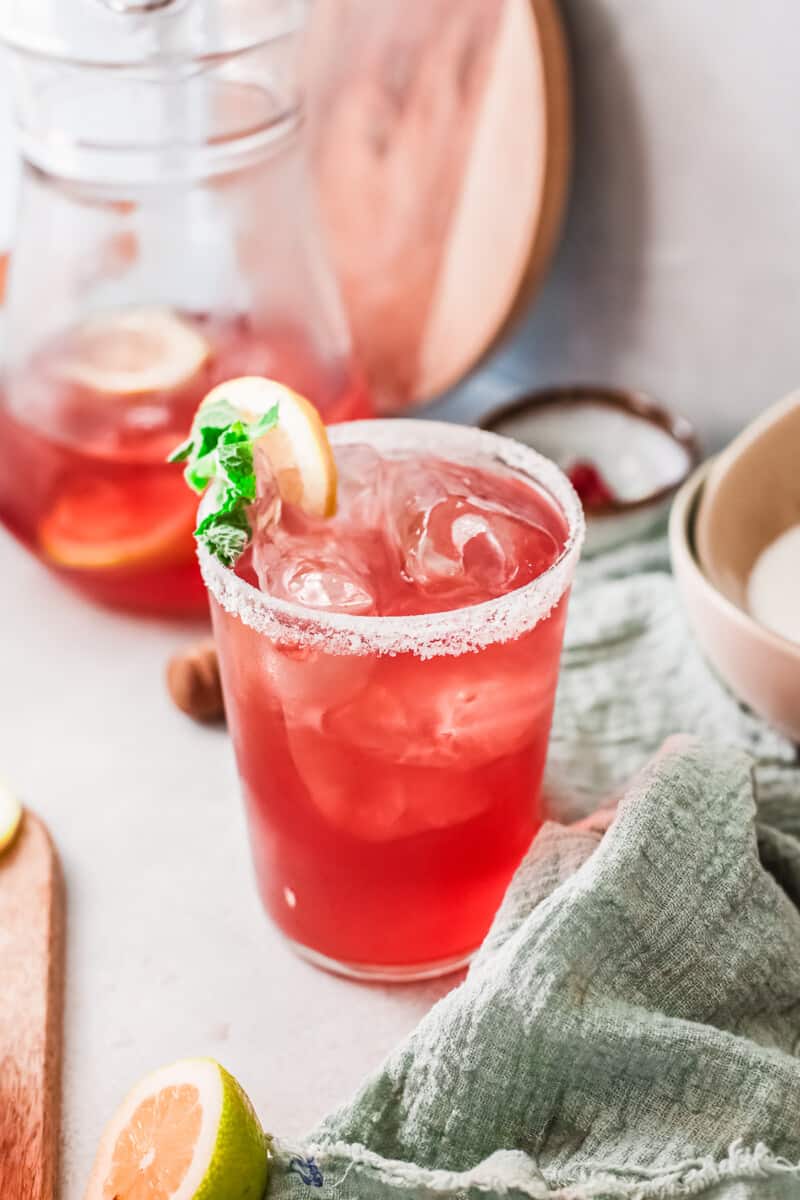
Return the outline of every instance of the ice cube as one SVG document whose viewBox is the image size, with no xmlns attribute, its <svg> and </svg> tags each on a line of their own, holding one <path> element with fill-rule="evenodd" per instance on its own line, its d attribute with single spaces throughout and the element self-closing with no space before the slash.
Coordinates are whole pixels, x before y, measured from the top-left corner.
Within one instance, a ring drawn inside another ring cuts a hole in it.
<svg viewBox="0 0 800 1200">
<path fill-rule="evenodd" d="M 292 505 L 282 505 L 268 465 L 257 458 L 258 496 L 249 513 L 253 530 L 252 562 L 261 590 L 277 598 L 291 601 L 315 610 L 367 615 L 376 612 L 376 599 L 370 576 L 369 539 L 354 537 L 350 529 L 353 507 L 370 497 L 377 455 L 368 447 L 348 447 L 347 473 L 340 490 L 341 517 L 323 518 L 312 516 Z M 351 478 L 351 471 L 363 472 L 363 477 Z M 367 513 L 368 529 L 372 517 Z"/>
<path fill-rule="evenodd" d="M 512 516 L 485 508 L 478 502 L 451 496 L 437 501 L 430 508 L 419 512 L 400 534 L 402 562 L 406 576 L 421 592 L 440 593 L 451 603 L 467 604 L 502 594 L 527 582 L 552 562 L 557 552 L 556 540 L 544 529 L 530 525 Z"/>
<path fill-rule="evenodd" d="M 370 581 L 369 568 L 357 546 L 349 545 L 350 554 L 337 544 L 335 537 L 330 534 L 295 536 L 282 528 L 253 544 L 253 563 L 261 589 L 273 597 L 290 601 L 318 611 L 332 611 L 357 615 L 370 615 L 376 612 L 376 600 Z"/>
<path fill-rule="evenodd" d="M 323 559 L 317 554 L 285 565 L 280 577 L 280 585 L 286 598 L 310 608 L 364 615 L 375 611 L 374 598 L 368 587 L 351 568 L 350 564 L 331 555 Z"/>
<path fill-rule="evenodd" d="M 546 736 L 555 687 L 556 661 L 549 672 L 534 668 L 526 655 L 515 661 L 513 643 L 481 653 L 492 657 L 482 663 L 475 654 L 454 658 L 445 656 L 422 663 L 415 659 L 399 657 L 378 664 L 367 688 L 340 707 L 330 709 L 323 717 L 323 727 L 334 737 L 390 764 L 469 770 L 520 751 L 537 738 Z"/>
<path fill-rule="evenodd" d="M 287 724 L 319 725 L 324 715 L 329 709 L 346 704 L 364 689 L 374 668 L 374 659 L 366 655 L 334 655 L 310 646 L 296 645 L 268 645 L 265 651 L 265 663 L 273 694 L 283 711 Z"/>
<path fill-rule="evenodd" d="M 271 537 L 280 520 L 282 507 L 276 479 L 270 463 L 264 451 L 256 447 L 254 458 L 254 467 L 256 475 L 256 501 L 248 507 L 248 515 L 253 533 L 254 552 L 261 542 Z"/>
<path fill-rule="evenodd" d="M 468 772 L 450 771 L 443 773 L 411 766 L 387 767 L 384 761 L 353 752 L 353 748 L 306 725 L 288 728 L 288 740 L 294 763 L 307 789 L 310 800 L 327 821 L 352 837 L 369 842 L 384 842 L 404 838 L 461 823 L 475 817 L 492 802 L 493 796 Z"/>
<path fill-rule="evenodd" d="M 420 597 L 437 598 L 443 606 L 457 607 L 497 596 L 524 584 L 551 565 L 558 552 L 557 540 L 547 529 L 519 515 L 502 502 L 472 494 L 480 487 L 480 477 L 467 467 L 423 460 L 415 464 L 407 463 L 392 478 L 389 502 L 389 518 L 405 578 L 413 585 Z"/>
<path fill-rule="evenodd" d="M 349 528 L 360 527 L 373 531 L 381 525 L 383 513 L 383 460 L 374 448 L 360 444 L 337 446 L 335 453 L 338 475 L 338 507 L 341 522 Z"/>
<path fill-rule="evenodd" d="M 398 823 L 404 814 L 405 800 L 401 791 L 376 774 L 375 786 L 365 787 L 362 762 L 347 749 L 309 725 L 298 724 L 287 728 L 288 742 L 295 766 L 308 791 L 309 799 L 328 822 L 358 838 L 371 841 L 382 841 L 398 836 Z"/>
</svg>

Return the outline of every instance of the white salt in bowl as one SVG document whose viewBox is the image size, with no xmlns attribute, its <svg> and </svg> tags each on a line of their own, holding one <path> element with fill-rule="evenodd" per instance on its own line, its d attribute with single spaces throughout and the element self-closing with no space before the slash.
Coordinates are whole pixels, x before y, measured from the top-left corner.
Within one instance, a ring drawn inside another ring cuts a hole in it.
<svg viewBox="0 0 800 1200">
<path fill-rule="evenodd" d="M 709 460 L 697 469 L 679 491 L 672 508 L 669 526 L 670 547 L 673 570 L 691 628 L 706 658 L 721 678 L 738 698 L 790 739 L 800 743 L 800 646 L 767 629 L 713 584 L 700 567 L 695 548 L 695 530 L 697 510 L 713 460 Z"/>
<path fill-rule="evenodd" d="M 566 474 L 576 462 L 592 463 L 615 496 L 612 501 L 590 508 L 584 504 L 587 530 L 584 553 L 597 553 L 645 535 L 665 520 L 673 496 L 700 458 L 693 430 L 684 418 L 672 414 L 641 393 L 603 386 L 583 385 L 544 389 L 521 397 L 490 412 L 481 423 L 483 427 L 527 444 L 557 463 Z"/>
</svg>

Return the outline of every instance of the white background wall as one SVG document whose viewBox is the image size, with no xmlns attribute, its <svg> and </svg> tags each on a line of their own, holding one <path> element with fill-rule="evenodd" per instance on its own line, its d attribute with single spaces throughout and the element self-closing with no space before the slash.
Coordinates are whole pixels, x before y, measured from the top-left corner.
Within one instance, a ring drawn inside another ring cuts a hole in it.
<svg viewBox="0 0 800 1200">
<path fill-rule="evenodd" d="M 800 6 L 796 0 L 562 0 L 573 55 L 577 142 L 573 193 L 563 242 L 549 281 L 513 345 L 469 386 L 459 406 L 475 415 L 494 397 L 524 386 L 582 378 L 645 387 L 695 420 L 708 446 L 720 441 L 766 405 L 800 383 Z"/>
<path fill-rule="evenodd" d="M 475 416 L 492 401 L 521 388 L 580 378 L 645 387 L 695 420 L 709 445 L 722 439 L 767 404 L 800 383 L 800 6 L 796 0 L 562 0 L 575 67 L 576 159 L 573 193 L 562 246 L 547 286 L 512 343 L 459 392 L 455 408 L 465 416 Z M 11 132 L 4 103 L 0 117 L 0 241 L 5 242 L 11 227 Z"/>
<path fill-rule="evenodd" d="M 5 62 L 0 58 L 0 248 L 6 248 L 10 243 L 14 221 L 13 214 L 17 173 L 17 162 L 14 147 L 14 132 L 11 119 L 8 72 Z"/>
</svg>

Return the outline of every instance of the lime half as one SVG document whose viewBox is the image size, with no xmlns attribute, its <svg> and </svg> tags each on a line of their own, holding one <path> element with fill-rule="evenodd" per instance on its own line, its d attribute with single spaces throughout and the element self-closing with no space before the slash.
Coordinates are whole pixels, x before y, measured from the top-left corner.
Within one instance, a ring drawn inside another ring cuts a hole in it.
<svg viewBox="0 0 800 1200">
<path fill-rule="evenodd" d="M 267 1141 L 249 1099 L 234 1078 L 212 1059 L 187 1059 L 156 1071 L 141 1081 L 123 1102 L 104 1131 L 84 1200 L 113 1200 L 129 1196 L 144 1200 L 261 1200 L 266 1189 L 268 1170 Z"/>
</svg>

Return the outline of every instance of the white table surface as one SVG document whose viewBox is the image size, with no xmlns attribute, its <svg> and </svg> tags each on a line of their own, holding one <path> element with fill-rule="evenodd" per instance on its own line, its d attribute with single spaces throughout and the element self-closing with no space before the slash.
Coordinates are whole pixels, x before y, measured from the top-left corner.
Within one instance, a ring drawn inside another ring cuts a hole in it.
<svg viewBox="0 0 800 1200">
<path fill-rule="evenodd" d="M 243 1082 L 268 1130 L 296 1136 L 356 1088 L 364 1076 L 450 986 L 453 980 L 391 988 L 355 984 L 326 975 L 294 957 L 264 916 L 256 893 L 228 738 L 223 731 L 198 727 L 172 708 L 162 679 L 168 654 L 198 630 L 104 612 L 70 593 L 0 530 L 0 671 L 0 771 L 49 825 L 61 855 L 67 886 L 68 919 L 62 1177 L 62 1200 L 79 1200 L 101 1128 L 129 1086 L 150 1069 L 184 1056 L 214 1055 Z"/>
</svg>

